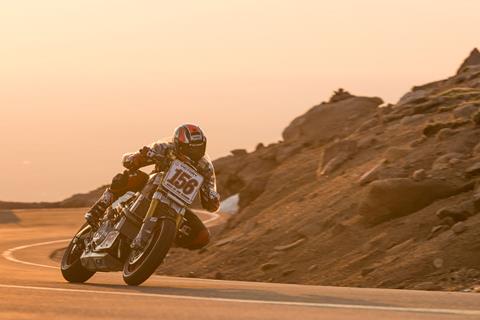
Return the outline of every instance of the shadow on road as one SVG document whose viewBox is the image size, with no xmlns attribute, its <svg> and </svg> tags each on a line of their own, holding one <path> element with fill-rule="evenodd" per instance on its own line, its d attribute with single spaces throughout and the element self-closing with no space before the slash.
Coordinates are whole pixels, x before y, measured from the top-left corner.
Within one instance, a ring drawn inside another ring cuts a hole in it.
<svg viewBox="0 0 480 320">
<path fill-rule="evenodd" d="M 0 224 L 6 224 L 19 223 L 20 221 L 20 220 L 15 214 L 12 210 L 6 209 L 2 209 L 4 210 L 0 210 Z"/>
<path fill-rule="evenodd" d="M 90 290 L 95 290 L 100 288 L 113 290 L 123 292 L 131 292 L 153 294 L 164 295 L 187 296 L 210 298 L 237 299 L 246 300 L 278 301 L 291 302 L 301 302 L 343 304 L 372 305 L 372 301 L 363 301 L 360 299 L 346 299 L 324 295 L 289 295 L 267 290 L 249 289 L 234 289 L 212 288 L 211 286 L 207 288 L 188 288 L 166 287 L 159 287 L 143 286 L 135 287 L 117 284 L 104 284 L 86 283 L 80 286 Z M 374 304 L 380 306 L 386 306 L 383 304 Z"/>
</svg>

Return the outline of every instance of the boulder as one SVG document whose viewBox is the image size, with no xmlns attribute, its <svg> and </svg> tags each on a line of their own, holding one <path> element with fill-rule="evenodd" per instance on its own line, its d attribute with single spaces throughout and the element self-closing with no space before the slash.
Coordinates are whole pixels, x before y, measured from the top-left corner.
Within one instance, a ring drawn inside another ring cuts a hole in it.
<svg viewBox="0 0 480 320">
<path fill-rule="evenodd" d="M 431 92 L 431 90 L 419 89 L 417 90 L 413 90 L 403 95 L 397 103 L 398 106 L 402 105 L 420 103 L 427 101 L 428 98 Z"/>
<path fill-rule="evenodd" d="M 471 213 L 467 210 L 461 206 L 453 206 L 451 207 L 445 207 L 440 209 L 436 212 L 436 216 L 440 219 L 442 220 L 445 218 L 450 218 L 454 220 L 455 222 L 467 220 L 466 219 L 471 216 Z"/>
<path fill-rule="evenodd" d="M 391 179 L 378 180 L 371 183 L 367 188 L 359 205 L 358 212 L 368 224 L 377 224 L 385 221 L 404 216 L 419 210 L 427 206 L 438 199 L 451 196 L 459 192 L 458 186 L 448 181 L 433 179 L 420 181 L 416 181 L 406 178 L 389 178 Z"/>
<path fill-rule="evenodd" d="M 420 181 L 426 179 L 427 177 L 427 175 L 425 169 L 419 169 L 415 171 L 414 171 L 412 175 L 412 179 L 416 181 Z"/>
<path fill-rule="evenodd" d="M 376 113 L 377 109 L 383 102 L 380 98 L 360 97 L 352 97 L 344 100 L 317 105 L 303 115 L 296 118 L 291 123 L 284 131 L 282 135 L 286 142 L 301 139 L 318 143 L 325 143 L 336 137 L 344 137 L 354 132 L 364 121 L 373 117 Z"/>
<path fill-rule="evenodd" d="M 454 226 L 453 224 L 452 230 L 455 234 L 459 234 L 464 232 L 467 228 L 464 222 L 460 221 L 461 222 L 457 222 Z"/>
</svg>

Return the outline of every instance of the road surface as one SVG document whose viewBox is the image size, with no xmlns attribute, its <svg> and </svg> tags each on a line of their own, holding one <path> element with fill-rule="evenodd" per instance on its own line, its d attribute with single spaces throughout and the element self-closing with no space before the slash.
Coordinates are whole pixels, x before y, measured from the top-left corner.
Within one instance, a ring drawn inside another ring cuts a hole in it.
<svg viewBox="0 0 480 320">
<path fill-rule="evenodd" d="M 20 220 L 10 219 L 13 223 L 0 223 L 0 319 L 196 319 L 333 319 L 480 319 L 480 294 L 374 289 L 330 287 L 195 279 L 155 276 L 139 287 L 127 287 L 123 282 L 120 273 L 98 273 L 85 284 L 69 284 L 63 280 L 57 264 L 49 256 L 53 251 L 66 245 L 65 239 L 70 238 L 82 222 L 83 209 L 58 209 L 54 210 L 22 210 L 13 212 Z"/>
</svg>

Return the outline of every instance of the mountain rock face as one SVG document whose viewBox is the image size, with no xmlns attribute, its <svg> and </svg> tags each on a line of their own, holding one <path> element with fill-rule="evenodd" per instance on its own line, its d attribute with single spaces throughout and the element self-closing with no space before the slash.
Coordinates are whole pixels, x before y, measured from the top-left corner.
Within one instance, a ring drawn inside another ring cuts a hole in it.
<svg viewBox="0 0 480 320">
<path fill-rule="evenodd" d="M 380 98 L 354 96 L 343 90 L 336 91 L 329 102 L 319 104 L 295 119 L 283 132 L 284 141 L 266 146 L 262 144 L 251 153 L 239 152 L 215 161 L 219 190 L 224 197 L 239 193 L 240 211 L 229 219 L 206 249 L 196 253 L 174 250 L 159 271 L 163 274 L 214 278 L 220 269 L 223 278 L 228 279 L 349 286 L 424 289 L 467 290 L 478 283 L 480 276 L 480 146 L 480 65 L 477 59 L 479 52 L 475 49 L 462 65 L 458 74 L 446 79 L 415 87 L 394 105 L 383 106 Z"/>
</svg>

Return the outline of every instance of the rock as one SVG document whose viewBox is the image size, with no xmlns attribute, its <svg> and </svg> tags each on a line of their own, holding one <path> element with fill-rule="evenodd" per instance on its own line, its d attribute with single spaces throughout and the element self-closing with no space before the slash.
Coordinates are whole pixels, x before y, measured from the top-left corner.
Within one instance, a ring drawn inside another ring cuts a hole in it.
<svg viewBox="0 0 480 320">
<path fill-rule="evenodd" d="M 414 148 L 422 144 L 427 140 L 425 136 L 422 136 L 422 137 L 411 142 L 410 145 L 411 148 Z"/>
<path fill-rule="evenodd" d="M 187 276 L 187 277 L 192 278 L 196 278 L 197 277 L 193 271 L 190 271 Z"/>
<path fill-rule="evenodd" d="M 466 177 L 469 178 L 476 176 L 480 174 L 480 162 L 477 162 L 466 169 L 465 172 Z"/>
<path fill-rule="evenodd" d="M 234 235 L 220 240 L 215 243 L 215 246 L 220 247 L 235 241 L 236 240 L 242 237 L 240 236 L 242 235 Z"/>
<path fill-rule="evenodd" d="M 472 152 L 474 156 L 476 156 L 480 155 L 480 143 L 479 143 L 473 148 Z"/>
<path fill-rule="evenodd" d="M 442 129 L 447 128 L 454 129 L 462 126 L 468 123 L 468 121 L 464 120 L 455 120 L 457 121 L 445 122 L 440 122 L 428 124 L 423 130 L 423 134 L 428 137 L 432 136 L 436 134 Z"/>
<path fill-rule="evenodd" d="M 410 214 L 423 208 L 435 201 L 442 198 L 448 197 L 461 192 L 460 188 L 451 182 L 437 179 L 431 179 L 420 181 L 416 181 L 406 178 L 391 178 L 372 182 L 367 188 L 364 193 L 358 208 L 358 212 L 368 224 L 376 224 Z"/>
<path fill-rule="evenodd" d="M 459 74 L 467 69 L 469 66 L 480 65 L 480 53 L 478 49 L 476 48 L 474 48 L 470 54 L 464 61 L 460 67 L 457 72 L 457 74 Z"/>
<path fill-rule="evenodd" d="M 411 148 L 391 147 L 385 151 L 384 156 L 389 162 L 394 162 L 408 155 L 412 150 Z"/>
<path fill-rule="evenodd" d="M 412 288 L 416 290 L 431 291 L 437 291 L 442 290 L 442 287 L 439 285 L 432 282 L 421 282 L 423 283 L 414 284 L 416 285 Z"/>
<path fill-rule="evenodd" d="M 248 153 L 246 149 L 235 149 L 229 152 L 234 156 L 243 156 L 248 154 Z"/>
<path fill-rule="evenodd" d="M 385 167 L 386 159 L 383 159 L 382 161 L 363 174 L 357 182 L 361 185 L 365 185 L 380 178 L 380 174 L 381 172 Z"/>
<path fill-rule="evenodd" d="M 220 280 L 224 279 L 224 277 L 223 273 L 219 272 L 216 272 L 214 277 L 216 277 L 214 278 Z"/>
<path fill-rule="evenodd" d="M 415 171 L 414 172 L 412 175 L 412 179 L 416 181 L 420 181 L 426 179 L 427 177 L 426 171 L 423 169 L 419 169 Z"/>
<path fill-rule="evenodd" d="M 432 165 L 432 170 L 436 171 L 439 170 L 443 170 L 450 167 L 452 159 L 462 159 L 466 156 L 460 153 L 456 153 L 452 152 L 453 153 L 448 153 L 439 157 L 435 159 Z"/>
<path fill-rule="evenodd" d="M 480 124 L 480 111 L 477 111 L 476 113 L 472 115 L 472 120 L 478 127 Z"/>
<path fill-rule="evenodd" d="M 438 269 L 442 268 L 444 264 L 444 260 L 441 258 L 435 258 L 433 261 L 433 263 L 434 267 Z"/>
<path fill-rule="evenodd" d="M 340 167 L 343 163 L 352 157 L 356 153 L 357 149 L 357 142 L 354 140 L 343 140 L 341 141 L 337 141 L 326 147 L 323 153 L 323 157 L 321 167 L 319 174 L 324 175 L 328 174 L 334 171 Z"/>
<path fill-rule="evenodd" d="M 269 263 L 265 263 L 260 266 L 260 267 L 262 271 L 266 271 L 274 268 L 278 266 L 279 265 L 278 263 L 268 262 Z"/>
<path fill-rule="evenodd" d="M 282 272 L 282 276 L 287 276 L 297 271 L 294 269 L 288 269 L 290 270 L 286 270 Z"/>
<path fill-rule="evenodd" d="M 317 171 L 317 175 L 321 176 L 330 174 L 332 172 L 339 168 L 342 164 L 348 160 L 348 156 L 345 154 L 341 154 L 332 159 L 324 166 Z"/>
<path fill-rule="evenodd" d="M 362 132 L 370 129 L 376 126 L 380 123 L 378 119 L 377 118 L 373 118 L 368 120 L 367 120 L 360 125 L 357 131 L 360 132 Z"/>
<path fill-rule="evenodd" d="M 430 96 L 431 90 L 412 90 L 400 98 L 400 99 L 397 103 L 397 105 L 402 105 L 420 103 L 427 101 L 429 94 Z"/>
<path fill-rule="evenodd" d="M 373 137 L 370 136 L 359 140 L 357 145 L 358 149 L 367 149 L 372 146 L 378 143 L 379 142 L 377 138 Z"/>
<path fill-rule="evenodd" d="M 308 269 L 309 272 L 311 272 L 317 269 L 318 267 L 318 265 L 314 264 L 315 265 L 311 265 Z"/>
<path fill-rule="evenodd" d="M 456 130 L 455 130 L 448 128 L 443 128 L 437 133 L 436 138 L 439 142 L 440 141 L 444 140 L 454 135 L 459 132 Z"/>
<path fill-rule="evenodd" d="M 466 220 L 471 214 L 466 210 L 465 209 L 460 207 L 461 206 L 454 206 L 452 207 L 447 207 L 439 209 L 436 213 L 436 215 L 439 219 L 443 219 L 447 217 L 451 218 L 452 219 L 457 222 Z"/>
<path fill-rule="evenodd" d="M 334 92 L 329 101 L 329 103 L 339 102 L 340 101 L 348 99 L 355 97 L 347 91 L 342 88 L 337 89 L 339 90 L 334 91 Z"/>
<path fill-rule="evenodd" d="M 402 118 L 402 120 L 400 122 L 401 125 L 406 125 L 404 126 L 412 125 L 416 125 L 424 122 L 426 118 L 426 116 L 422 114 L 419 114 L 415 115 L 409 116 Z"/>
<path fill-rule="evenodd" d="M 480 211 L 480 193 L 475 193 L 473 196 L 472 202 L 474 209 L 474 213 L 476 213 Z"/>
<path fill-rule="evenodd" d="M 306 239 L 305 238 L 301 238 L 294 242 L 286 245 L 276 246 L 275 245 L 274 250 L 281 251 L 285 251 L 296 247 L 303 243 Z"/>
<path fill-rule="evenodd" d="M 453 226 L 456 222 L 452 217 L 447 217 L 449 216 L 442 218 L 441 221 L 442 225 L 445 225 L 449 227 Z"/>
<path fill-rule="evenodd" d="M 303 145 L 299 143 L 293 143 L 288 145 L 284 146 L 277 151 L 275 159 L 277 163 L 281 163 L 285 161 L 287 159 L 294 156 L 295 155 L 303 148 Z"/>
<path fill-rule="evenodd" d="M 320 143 L 325 143 L 336 137 L 346 137 L 352 133 L 366 120 L 371 118 L 376 114 L 378 106 L 382 104 L 382 100 L 378 98 L 358 97 L 353 97 L 341 101 L 323 104 L 315 106 L 303 115 L 294 119 L 288 127 L 283 132 L 283 137 L 286 142 L 300 139 L 308 141 L 314 141 Z M 352 115 L 356 115 L 356 117 L 351 118 Z"/>
<path fill-rule="evenodd" d="M 453 113 L 454 117 L 459 118 L 470 119 L 474 113 L 478 111 L 480 106 L 480 104 L 476 103 L 467 103 L 465 104 L 460 106 L 453 110 Z"/>
<path fill-rule="evenodd" d="M 239 196 L 239 201 L 238 203 L 240 210 L 247 206 L 261 195 L 265 190 L 266 186 L 268 182 L 268 177 L 258 177 L 251 181 L 240 191 Z"/>
<path fill-rule="evenodd" d="M 457 222 L 452 228 L 452 229 L 455 234 L 459 234 L 464 232 L 467 228 L 464 222 L 460 221 L 461 222 Z"/>
<path fill-rule="evenodd" d="M 258 143 L 255 149 L 257 151 L 261 150 L 265 148 L 265 145 L 262 143 Z"/>
<path fill-rule="evenodd" d="M 428 239 L 434 238 L 435 237 L 439 234 L 449 229 L 450 227 L 447 225 L 437 225 L 432 228 L 431 231 L 430 236 L 429 234 Z"/>
</svg>

